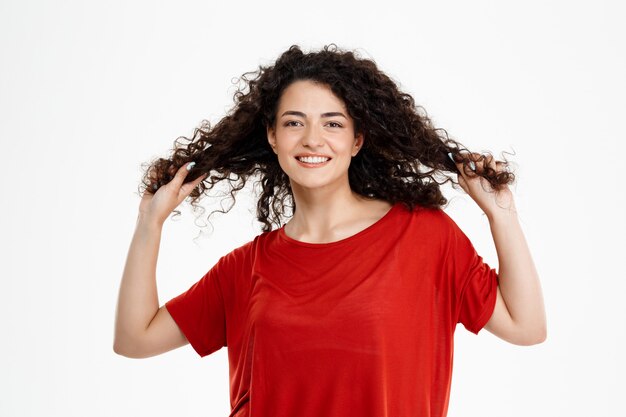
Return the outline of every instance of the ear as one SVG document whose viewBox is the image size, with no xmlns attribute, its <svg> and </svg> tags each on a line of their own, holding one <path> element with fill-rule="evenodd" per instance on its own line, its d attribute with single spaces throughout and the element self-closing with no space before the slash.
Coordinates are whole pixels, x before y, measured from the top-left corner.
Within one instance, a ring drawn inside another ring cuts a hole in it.
<svg viewBox="0 0 626 417">
<path fill-rule="evenodd" d="M 353 146 L 352 155 L 354 158 L 354 155 L 355 157 L 362 147 L 364 142 L 364 137 L 363 133 L 359 133 L 359 134 L 355 136 L 355 141 Z"/>
<path fill-rule="evenodd" d="M 275 133 L 272 127 L 268 125 L 267 130 L 267 138 L 269 143 L 273 150 L 275 148 L 276 144 L 275 137 Z M 276 152 L 275 149 L 274 152 Z"/>
</svg>

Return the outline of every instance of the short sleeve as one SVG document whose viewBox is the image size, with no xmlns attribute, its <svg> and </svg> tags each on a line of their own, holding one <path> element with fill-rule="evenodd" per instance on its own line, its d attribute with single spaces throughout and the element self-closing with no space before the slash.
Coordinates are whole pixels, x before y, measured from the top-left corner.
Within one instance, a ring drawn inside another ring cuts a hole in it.
<svg viewBox="0 0 626 417">
<path fill-rule="evenodd" d="M 214 352 L 226 345 L 226 318 L 224 302 L 220 285 L 220 277 L 229 272 L 225 270 L 225 257 L 222 257 L 204 276 L 186 291 L 166 302 L 165 306 L 172 317 L 186 337 L 193 349 L 202 357 Z"/>
<path fill-rule="evenodd" d="M 498 280 L 498 275 L 495 269 L 490 267 L 476 251 L 470 240 L 456 224 L 450 218 L 450 243 L 446 263 L 446 268 L 449 272 L 453 291 L 453 316 L 456 323 L 462 323 L 466 329 L 475 334 L 479 332 L 489 320 L 494 310 L 497 296 Z"/>
</svg>

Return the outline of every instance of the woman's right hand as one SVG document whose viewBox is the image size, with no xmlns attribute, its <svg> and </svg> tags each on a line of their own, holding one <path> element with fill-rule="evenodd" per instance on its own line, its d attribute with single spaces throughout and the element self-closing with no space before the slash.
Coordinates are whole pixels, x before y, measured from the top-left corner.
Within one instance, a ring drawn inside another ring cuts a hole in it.
<svg viewBox="0 0 626 417">
<path fill-rule="evenodd" d="M 162 186 L 153 194 L 147 191 L 144 192 L 140 203 L 138 219 L 162 226 L 169 215 L 193 190 L 198 184 L 209 175 L 205 173 L 193 181 L 183 184 L 184 180 L 195 163 L 191 162 L 180 167 L 170 182 Z"/>
</svg>

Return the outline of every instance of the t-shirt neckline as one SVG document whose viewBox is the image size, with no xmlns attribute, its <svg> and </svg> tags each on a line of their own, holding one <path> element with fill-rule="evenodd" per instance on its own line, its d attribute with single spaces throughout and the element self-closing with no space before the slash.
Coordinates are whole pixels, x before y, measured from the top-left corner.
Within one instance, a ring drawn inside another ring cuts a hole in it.
<svg viewBox="0 0 626 417">
<path fill-rule="evenodd" d="M 315 248 L 326 248 L 337 245 L 348 243 L 357 240 L 367 234 L 383 226 L 392 216 L 394 212 L 398 210 L 402 203 L 401 202 L 397 202 L 389 209 L 385 215 L 384 215 L 374 223 L 357 233 L 342 239 L 332 242 L 318 243 L 306 242 L 297 240 L 290 237 L 284 232 L 285 225 L 278 229 L 278 236 L 283 240 L 291 244 L 304 247 Z"/>
</svg>

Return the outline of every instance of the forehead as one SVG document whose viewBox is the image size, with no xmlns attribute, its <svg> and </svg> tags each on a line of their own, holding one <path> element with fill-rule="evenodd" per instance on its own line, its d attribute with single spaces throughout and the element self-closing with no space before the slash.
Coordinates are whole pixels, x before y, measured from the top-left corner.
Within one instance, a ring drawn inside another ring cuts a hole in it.
<svg viewBox="0 0 626 417">
<path fill-rule="evenodd" d="M 290 84 L 282 93 L 279 103 L 280 108 L 289 106 L 318 107 L 321 105 L 328 106 L 335 108 L 345 108 L 345 103 L 333 93 L 329 86 L 308 80 L 299 80 Z"/>
</svg>

